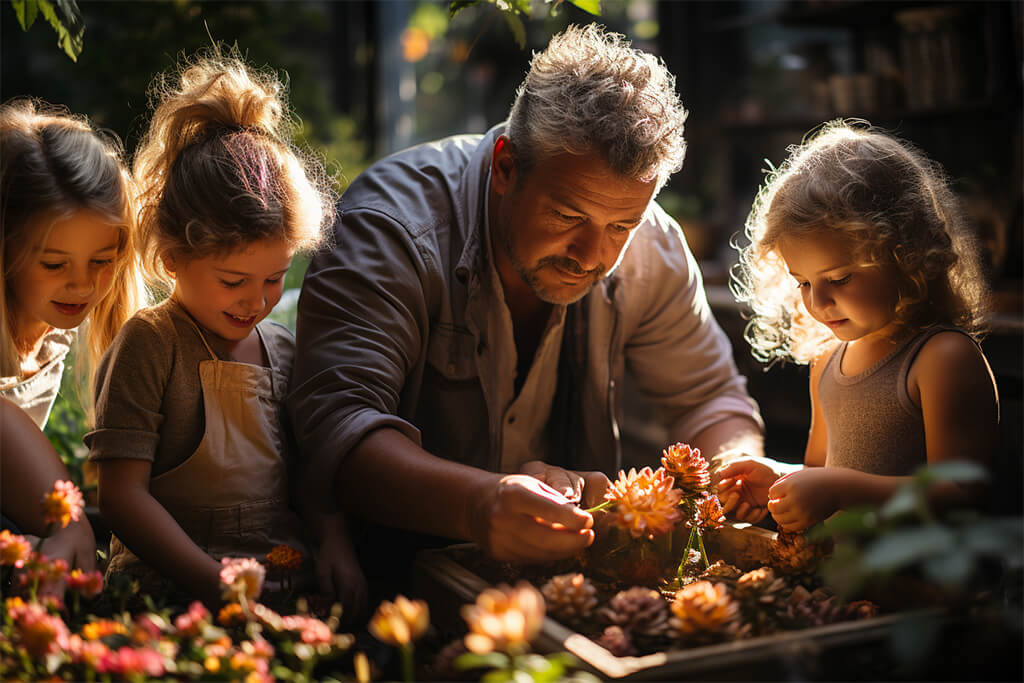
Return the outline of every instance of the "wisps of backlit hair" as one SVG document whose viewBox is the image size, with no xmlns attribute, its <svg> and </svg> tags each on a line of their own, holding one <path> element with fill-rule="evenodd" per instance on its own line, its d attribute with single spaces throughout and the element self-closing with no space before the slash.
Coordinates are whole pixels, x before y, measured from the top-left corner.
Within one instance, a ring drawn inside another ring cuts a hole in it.
<svg viewBox="0 0 1024 683">
<path fill-rule="evenodd" d="M 101 357 L 125 321 L 147 300 L 136 253 L 136 231 L 132 181 L 124 164 L 121 143 L 113 133 L 95 128 L 84 117 L 73 115 L 63 108 L 32 99 L 15 99 L 0 106 L 0 260 L 3 264 L 0 293 L 3 309 L 0 318 L 0 376 L 20 376 L 20 355 L 12 337 L 15 327 L 11 305 L 15 295 L 7 283 L 21 268 L 28 266 L 32 253 L 30 247 L 45 239 L 53 223 L 78 211 L 93 211 L 119 230 L 118 248 L 111 288 L 92 310 L 80 335 L 88 352 L 77 354 L 76 371 L 82 379 L 89 379 Z"/>
<path fill-rule="evenodd" d="M 770 174 L 755 200 L 745 226 L 746 245 L 740 249 L 738 264 L 733 268 L 731 286 L 736 299 L 750 307 L 752 313 L 744 334 L 755 357 L 765 362 L 779 359 L 810 362 L 834 336 L 808 314 L 794 281 L 778 253 L 778 241 L 785 236 L 805 236 L 823 233 L 842 234 L 855 247 L 853 257 L 862 265 L 884 268 L 895 274 L 898 297 L 895 313 L 899 336 L 906 336 L 933 325 L 955 325 L 976 336 L 983 333 L 988 292 L 981 270 L 978 246 L 942 168 L 907 142 L 876 129 L 863 121 L 839 120 L 826 123 L 791 149 L 788 159 Z"/>
<path fill-rule="evenodd" d="M 295 126 L 287 106 L 286 87 L 272 71 L 253 69 L 233 53 L 226 55 L 215 49 L 187 61 L 173 74 L 158 77 L 150 88 L 155 114 L 135 156 L 134 174 L 140 187 L 140 224 L 143 264 L 152 281 L 166 285 L 170 280 L 161 259 L 168 254 L 183 261 L 226 253 L 263 239 L 282 239 L 298 251 L 310 251 L 322 245 L 333 219 L 336 193 L 318 158 L 299 150 L 291 143 Z"/>
<path fill-rule="evenodd" d="M 613 171 L 626 178 L 646 181 L 655 180 L 659 190 L 671 174 L 680 169 L 685 155 L 684 126 L 687 114 L 675 90 L 675 79 L 658 57 L 630 47 L 623 35 L 606 32 L 603 27 L 592 24 L 584 27 L 571 26 L 553 38 L 545 50 L 534 55 L 529 72 L 519 89 L 509 117 L 507 134 L 514 147 L 518 167 L 527 174 L 538 159 L 562 153 L 579 154 L 596 151 L 604 155 Z"/>
</svg>

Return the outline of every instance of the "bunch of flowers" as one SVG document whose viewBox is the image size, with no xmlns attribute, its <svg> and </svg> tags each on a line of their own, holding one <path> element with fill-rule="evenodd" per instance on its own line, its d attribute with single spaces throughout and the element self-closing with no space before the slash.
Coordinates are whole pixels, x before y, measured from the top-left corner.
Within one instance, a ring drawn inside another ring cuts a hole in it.
<svg viewBox="0 0 1024 683">
<path fill-rule="evenodd" d="M 195 601 L 186 611 L 173 617 L 169 610 L 150 609 L 134 616 L 121 612 L 107 619 L 85 613 L 84 607 L 104 590 L 100 572 L 68 571 L 67 562 L 45 558 L 22 536 L 5 531 L 0 533 L 0 557 L 6 594 L 8 585 L 12 594 L 5 599 L 0 632 L 0 668 L 6 680 L 120 680 L 139 681 L 162 677 L 178 680 L 244 680 L 248 683 L 277 680 L 315 680 L 327 676 L 351 678 L 338 672 L 331 662 L 352 648 L 353 636 L 337 632 L 339 607 L 325 621 L 306 614 L 305 602 L 299 599 L 298 614 L 282 616 L 258 602 L 267 570 L 252 558 L 225 558 L 220 575 L 221 587 L 228 602 L 215 619 L 203 604 Z M 55 528 L 81 518 L 82 494 L 66 482 L 58 482 L 41 503 L 49 527 L 44 538 Z M 64 584 L 70 605 L 43 588 L 55 587 Z M 365 667 L 359 680 L 368 680 Z"/>
<path fill-rule="evenodd" d="M 671 532 L 681 524 L 690 530 L 687 543 L 675 565 L 677 577 L 681 583 L 685 566 L 696 560 L 707 568 L 710 564 L 702 539 L 706 530 L 720 528 L 725 520 L 723 509 L 716 495 L 711 492 L 711 478 L 708 464 L 698 449 L 683 443 L 676 443 L 663 450 L 660 467 L 656 470 L 646 467 L 641 470 L 620 471 L 617 480 L 612 482 L 605 495 L 605 501 L 588 511 L 608 510 L 612 524 L 628 532 L 633 539 L 643 538 L 652 541 L 658 537 L 668 535 L 671 543 Z M 636 578 L 644 573 L 635 573 Z"/>
</svg>

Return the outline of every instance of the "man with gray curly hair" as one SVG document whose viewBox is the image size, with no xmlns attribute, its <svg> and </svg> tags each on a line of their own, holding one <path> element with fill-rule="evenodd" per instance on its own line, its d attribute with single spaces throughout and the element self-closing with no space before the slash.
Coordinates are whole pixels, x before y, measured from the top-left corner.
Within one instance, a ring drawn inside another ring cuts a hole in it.
<svg viewBox="0 0 1024 683">
<path fill-rule="evenodd" d="M 334 249 L 313 259 L 299 301 L 296 362 L 289 408 L 304 452 L 309 495 L 389 527 L 475 541 L 499 559 L 540 561 L 573 555 L 593 541 L 593 517 L 583 509 L 601 500 L 610 476 L 622 466 L 619 437 L 624 374 L 657 407 L 673 440 L 686 441 L 711 457 L 738 450 L 760 456 L 761 419 L 732 360 L 731 345 L 711 315 L 698 269 L 678 225 L 652 199 L 683 160 L 685 112 L 674 89 L 674 79 L 657 57 L 631 48 L 623 37 L 589 26 L 568 28 L 535 57 L 506 122 L 483 135 L 459 136 L 412 148 L 377 162 L 355 180 L 341 200 Z"/>
</svg>

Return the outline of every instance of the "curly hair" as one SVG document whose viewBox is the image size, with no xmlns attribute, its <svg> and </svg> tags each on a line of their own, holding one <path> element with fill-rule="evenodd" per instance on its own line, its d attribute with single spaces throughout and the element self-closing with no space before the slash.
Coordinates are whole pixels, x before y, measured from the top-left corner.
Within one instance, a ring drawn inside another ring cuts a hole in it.
<svg viewBox="0 0 1024 683">
<path fill-rule="evenodd" d="M 603 153 L 613 171 L 626 178 L 646 181 L 655 180 L 659 190 L 671 174 L 680 169 L 685 155 L 684 126 L 687 114 L 675 90 L 675 79 L 658 57 L 630 47 L 623 35 L 605 32 L 603 27 L 592 24 L 583 27 L 571 26 L 553 38 L 545 50 L 534 55 L 528 74 L 519 88 L 510 113 L 506 133 L 515 150 L 517 167 L 526 175 L 539 158 L 563 153 L 578 154 L 594 151 Z"/>
<path fill-rule="evenodd" d="M 898 337 L 905 337 L 932 325 L 954 325 L 977 337 L 983 332 L 988 291 L 982 275 L 979 250 L 943 169 L 911 144 L 856 120 L 835 120 L 824 124 L 791 149 L 785 162 L 769 175 L 755 200 L 744 229 L 749 245 L 740 249 L 739 262 L 733 267 L 731 285 L 735 297 L 753 311 L 744 333 L 755 357 L 766 362 L 781 358 L 807 363 L 820 353 L 823 345 L 834 338 L 828 328 L 810 317 L 778 251 L 779 239 L 785 236 L 805 236 L 828 232 L 841 234 L 854 248 L 853 258 L 861 265 L 885 268 L 894 274 L 898 297 L 894 312 Z"/>
<path fill-rule="evenodd" d="M 141 251 L 145 270 L 152 282 L 166 286 L 171 281 L 161 259 L 168 254 L 181 261 L 226 253 L 262 239 L 281 238 L 297 250 L 310 250 L 322 245 L 333 219 L 336 194 L 319 160 L 296 149 L 291 142 L 294 126 L 288 112 L 284 85 L 273 72 L 253 70 L 234 54 L 224 55 L 215 50 L 185 61 L 172 76 L 157 76 L 149 91 L 155 108 L 149 127 L 136 153 L 132 171 L 139 186 Z"/>
<path fill-rule="evenodd" d="M 0 376 L 20 376 L 20 352 L 13 340 L 15 325 L 13 314 L 14 293 L 7 283 L 29 260 L 32 245 L 45 239 L 53 223 L 78 211 L 93 211 L 118 228 L 118 243 L 111 288 L 90 312 L 82 336 L 88 352 L 78 356 L 83 362 L 76 365 L 76 372 L 89 380 L 99 360 L 125 321 L 147 300 L 135 250 L 136 230 L 132 180 L 124 163 L 121 142 L 112 132 L 97 129 L 84 117 L 71 114 L 66 109 L 36 99 L 22 98 L 5 102 L 0 108 L 0 261 L 3 265 L 3 276 L 0 280 Z"/>
</svg>

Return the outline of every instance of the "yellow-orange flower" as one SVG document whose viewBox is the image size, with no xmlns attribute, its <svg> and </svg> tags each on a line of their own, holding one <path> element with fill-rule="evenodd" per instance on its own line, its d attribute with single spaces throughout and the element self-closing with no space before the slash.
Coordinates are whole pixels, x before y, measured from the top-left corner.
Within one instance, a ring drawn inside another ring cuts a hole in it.
<svg viewBox="0 0 1024 683">
<path fill-rule="evenodd" d="M 31 551 L 31 545 L 22 535 L 12 534 L 9 530 L 5 529 L 0 532 L 0 565 L 11 566 L 19 568 L 23 567 L 30 557 Z"/>
<path fill-rule="evenodd" d="M 44 495 L 42 503 L 44 522 L 50 524 L 60 523 L 61 527 L 65 527 L 72 521 L 78 521 L 81 517 L 84 502 L 81 492 L 75 484 L 70 481 L 57 480 L 51 491 Z"/>
<path fill-rule="evenodd" d="M 639 471 L 632 468 L 628 474 L 620 470 L 618 480 L 612 482 L 605 494 L 605 499 L 615 504 L 609 509 L 613 517 L 613 523 L 627 530 L 635 539 L 644 536 L 651 538 L 669 531 L 683 518 L 678 506 L 683 493 L 675 488 L 672 476 L 663 467 L 654 471 L 648 466 Z"/>
<path fill-rule="evenodd" d="M 675 480 L 676 486 L 682 490 L 688 495 L 693 496 L 709 489 L 711 480 L 708 463 L 701 455 L 700 450 L 683 443 L 677 443 L 663 450 L 663 456 L 661 460 L 663 467 L 670 472 Z"/>
<path fill-rule="evenodd" d="M 303 559 L 302 553 L 288 545 L 277 545 L 266 555 L 266 559 L 271 568 L 287 570 L 295 570 L 300 567 Z"/>
<path fill-rule="evenodd" d="M 246 618 L 244 613 L 239 603 L 229 603 L 220 609 L 217 618 L 217 623 L 223 626 L 229 626 L 233 624 L 240 624 L 245 622 Z"/>
<path fill-rule="evenodd" d="M 107 619 L 101 619 L 96 621 L 85 624 L 81 629 L 81 634 L 84 639 L 89 640 L 98 640 L 104 637 L 115 634 L 128 635 L 128 630 L 126 626 L 119 622 Z"/>
<path fill-rule="evenodd" d="M 544 599 L 539 591 L 527 582 L 520 582 L 514 589 L 504 584 L 494 588 L 485 589 L 478 597 L 474 605 L 464 605 L 461 612 L 471 632 L 465 636 L 464 643 L 468 650 L 480 654 L 496 651 L 514 654 L 525 650 L 541 628 L 545 611 Z"/>
<path fill-rule="evenodd" d="M 369 624 L 369 631 L 375 638 L 389 645 L 401 647 L 407 645 L 421 637 L 426 631 L 429 625 L 429 608 L 423 600 L 410 600 L 399 594 L 394 602 L 384 601 L 380 604 Z"/>
</svg>

